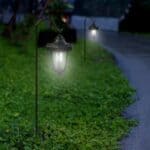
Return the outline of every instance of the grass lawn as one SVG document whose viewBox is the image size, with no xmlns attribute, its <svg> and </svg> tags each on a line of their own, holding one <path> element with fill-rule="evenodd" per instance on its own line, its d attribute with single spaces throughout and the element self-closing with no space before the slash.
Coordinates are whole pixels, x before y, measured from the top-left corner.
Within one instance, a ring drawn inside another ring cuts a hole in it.
<svg viewBox="0 0 150 150">
<path fill-rule="evenodd" d="M 126 80 L 114 62 L 111 55 L 95 44 L 88 43 L 87 62 L 83 62 L 82 54 L 83 42 L 79 41 L 73 48 L 68 57 L 68 64 L 66 72 L 62 75 L 58 75 L 52 70 L 50 54 L 44 49 L 39 49 L 40 54 L 39 59 L 39 121 L 41 134 L 40 138 L 34 138 L 33 132 L 34 124 L 34 97 L 35 73 L 34 36 L 31 36 L 26 42 L 24 47 L 17 47 L 12 45 L 7 41 L 0 37 L 0 116 L 0 150 L 81 150 L 115 150 L 119 149 L 119 140 L 128 133 L 129 129 L 134 125 L 134 121 L 126 120 L 122 115 L 123 110 L 130 104 L 133 102 L 132 97 L 134 93 Z"/>
<path fill-rule="evenodd" d="M 145 37 L 150 38 L 150 33 L 148 32 L 146 33 L 135 33 L 135 35 L 139 35 Z"/>
</svg>

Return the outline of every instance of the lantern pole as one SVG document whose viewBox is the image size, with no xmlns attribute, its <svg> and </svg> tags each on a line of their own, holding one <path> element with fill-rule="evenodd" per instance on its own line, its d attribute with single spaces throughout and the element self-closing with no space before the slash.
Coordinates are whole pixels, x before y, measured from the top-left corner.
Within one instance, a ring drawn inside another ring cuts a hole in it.
<svg viewBox="0 0 150 150">
<path fill-rule="evenodd" d="M 38 119 L 38 109 L 39 111 L 38 104 L 38 99 L 39 101 L 38 96 L 38 91 L 39 93 L 38 84 L 38 75 L 39 77 L 38 70 L 38 54 L 39 56 L 38 51 L 38 44 L 37 46 L 38 42 L 38 25 L 36 25 L 35 28 L 35 34 L 36 32 L 35 37 L 36 41 L 35 50 L 35 136 L 37 137 L 39 132 Z"/>
<path fill-rule="evenodd" d="M 38 25 L 41 21 L 43 19 L 40 19 L 36 22 L 35 27 L 35 41 L 36 39 L 35 43 L 36 41 L 35 50 L 35 130 L 34 128 L 35 132 L 35 136 L 37 137 L 39 133 L 39 111 L 38 113 L 39 109 L 39 104 L 38 100 L 39 102 L 38 94 L 39 90 L 38 79 L 39 76 L 38 71 L 38 64 L 39 66 L 38 61 L 38 54 L 39 56 L 38 49 Z M 42 18 L 43 14 L 49 3 L 50 3 L 54 0 L 46 0 L 45 4 L 39 16 L 39 18 Z"/>
<path fill-rule="evenodd" d="M 87 18 L 85 18 L 84 21 L 84 48 L 83 53 L 84 61 L 86 61 L 86 47 L 87 49 L 86 44 L 87 44 L 86 41 L 86 28 L 87 22 Z"/>
</svg>

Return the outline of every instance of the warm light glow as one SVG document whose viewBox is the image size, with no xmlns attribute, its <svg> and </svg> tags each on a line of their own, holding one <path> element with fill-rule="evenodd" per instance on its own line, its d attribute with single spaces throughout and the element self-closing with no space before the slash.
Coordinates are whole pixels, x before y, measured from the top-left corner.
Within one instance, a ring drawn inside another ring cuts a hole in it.
<svg viewBox="0 0 150 150">
<path fill-rule="evenodd" d="M 65 23 L 67 23 L 68 20 L 66 19 L 68 18 L 62 17 L 62 21 Z"/>
<path fill-rule="evenodd" d="M 64 23 L 68 23 L 69 19 L 69 17 L 67 16 L 62 16 L 61 18 Z"/>
<path fill-rule="evenodd" d="M 66 64 L 67 54 L 65 51 L 53 51 L 52 56 L 54 70 L 59 73 L 60 73 L 64 72 Z"/>
</svg>

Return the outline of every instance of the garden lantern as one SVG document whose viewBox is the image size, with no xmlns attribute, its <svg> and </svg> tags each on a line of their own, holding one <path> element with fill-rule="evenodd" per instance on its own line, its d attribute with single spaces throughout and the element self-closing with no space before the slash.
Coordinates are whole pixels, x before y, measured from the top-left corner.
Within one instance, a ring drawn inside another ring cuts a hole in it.
<svg viewBox="0 0 150 150">
<path fill-rule="evenodd" d="M 89 27 L 89 31 L 91 36 L 94 37 L 96 37 L 98 33 L 99 29 L 98 25 L 97 27 L 94 21 Z"/>
<path fill-rule="evenodd" d="M 64 14 L 61 18 L 64 23 L 68 23 L 69 21 L 69 16 L 65 15 Z"/>
<path fill-rule="evenodd" d="M 72 47 L 70 43 L 67 43 L 62 35 L 58 35 L 56 38 L 55 42 L 53 43 L 48 43 L 46 47 L 52 52 L 52 62 L 54 70 L 58 73 L 63 73 L 66 67 L 67 61 L 67 57 L 68 53 L 71 49 Z"/>
</svg>

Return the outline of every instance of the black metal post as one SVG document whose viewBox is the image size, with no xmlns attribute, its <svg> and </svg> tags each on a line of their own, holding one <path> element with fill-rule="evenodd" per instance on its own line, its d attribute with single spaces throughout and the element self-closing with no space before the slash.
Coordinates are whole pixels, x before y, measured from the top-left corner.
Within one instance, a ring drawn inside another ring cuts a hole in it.
<svg viewBox="0 0 150 150">
<path fill-rule="evenodd" d="M 35 50 L 35 136 L 38 136 L 39 129 L 38 126 L 38 44 L 37 46 L 38 42 L 37 44 L 38 40 L 38 25 L 36 25 L 35 28 L 36 36 L 35 34 L 36 38 L 35 36 L 36 41 Z"/>
<path fill-rule="evenodd" d="M 85 17 L 84 22 L 84 52 L 83 50 L 84 61 L 86 61 L 86 29 L 87 19 Z"/>
</svg>

